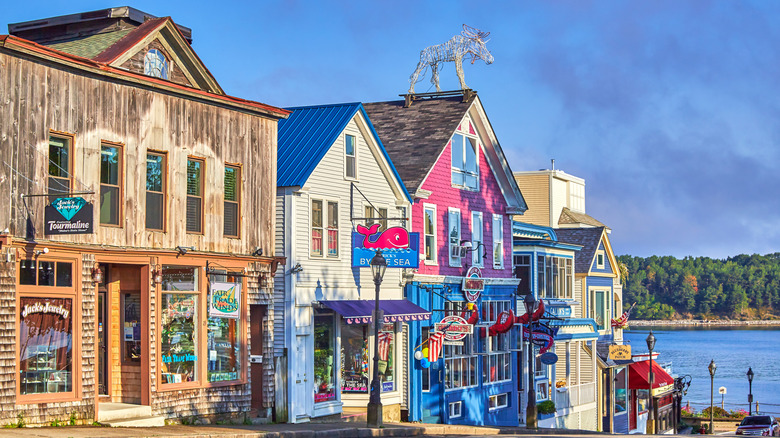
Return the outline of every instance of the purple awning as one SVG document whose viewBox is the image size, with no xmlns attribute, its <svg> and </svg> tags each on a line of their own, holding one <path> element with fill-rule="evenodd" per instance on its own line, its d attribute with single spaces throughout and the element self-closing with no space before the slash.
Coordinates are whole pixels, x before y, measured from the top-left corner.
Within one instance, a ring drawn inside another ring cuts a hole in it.
<svg viewBox="0 0 780 438">
<path fill-rule="evenodd" d="M 348 324 L 362 324 L 372 322 L 372 316 L 375 306 L 375 302 L 366 300 L 333 300 L 331 301 L 320 301 L 321 304 L 331 309 L 342 316 Z M 407 300 L 379 300 L 379 307 L 384 313 L 384 322 L 389 323 L 407 321 L 418 321 L 430 319 L 430 313 L 421 307 Z"/>
</svg>

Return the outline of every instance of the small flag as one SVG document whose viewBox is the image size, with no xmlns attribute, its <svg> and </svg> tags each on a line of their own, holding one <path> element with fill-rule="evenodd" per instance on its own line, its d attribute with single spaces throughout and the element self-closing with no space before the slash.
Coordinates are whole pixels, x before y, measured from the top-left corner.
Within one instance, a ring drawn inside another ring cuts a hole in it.
<svg viewBox="0 0 780 438">
<path fill-rule="evenodd" d="M 438 360 L 442 347 L 443 341 L 445 336 L 445 332 L 432 332 L 429 337 L 429 347 L 428 345 L 429 362 L 434 362 Z"/>
<path fill-rule="evenodd" d="M 393 339 L 393 332 L 380 332 L 378 342 L 379 340 L 379 359 L 387 362 L 391 343 Z"/>
</svg>

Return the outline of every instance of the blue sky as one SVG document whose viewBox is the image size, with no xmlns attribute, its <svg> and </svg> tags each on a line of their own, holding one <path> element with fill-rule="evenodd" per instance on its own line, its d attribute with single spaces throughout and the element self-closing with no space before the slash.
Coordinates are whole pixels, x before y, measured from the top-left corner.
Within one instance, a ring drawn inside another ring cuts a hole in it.
<svg viewBox="0 0 780 438">
<path fill-rule="evenodd" d="M 171 15 L 176 22 L 191 28 L 197 53 L 229 94 L 279 106 L 395 99 L 409 88 L 408 80 L 424 47 L 445 41 L 460 31 L 463 23 L 491 32 L 488 46 L 496 61 L 464 66 L 466 83 L 478 92 L 513 170 L 548 169 L 554 157 L 556 168 L 586 179 L 586 211 L 612 228 L 611 242 L 617 254 L 727 257 L 735 254 L 780 252 L 780 178 L 777 171 L 780 160 L 780 99 L 775 95 L 780 85 L 780 2 L 679 0 L 627 1 L 244 1 L 138 1 L 125 4 L 158 16 Z M 2 24 L 105 8 L 121 4 L 90 1 L 5 2 Z M 453 65 L 446 65 L 440 81 L 445 90 L 459 87 Z M 416 87 L 417 92 L 433 91 L 427 76 Z"/>
</svg>

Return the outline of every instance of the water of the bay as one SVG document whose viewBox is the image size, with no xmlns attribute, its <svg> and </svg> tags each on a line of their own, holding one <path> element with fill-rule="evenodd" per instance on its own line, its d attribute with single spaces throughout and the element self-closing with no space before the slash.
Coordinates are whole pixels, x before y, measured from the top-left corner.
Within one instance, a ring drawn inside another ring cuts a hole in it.
<svg viewBox="0 0 780 438">
<path fill-rule="evenodd" d="M 714 405 L 721 406 L 721 396 L 727 411 L 741 409 L 748 410 L 748 386 L 747 371 L 750 366 L 755 374 L 752 387 L 754 402 L 758 402 L 760 412 L 780 416 L 780 326 L 760 327 L 701 327 L 657 326 L 652 328 L 657 341 L 654 351 L 659 353 L 658 363 L 671 362 L 674 376 L 691 375 L 692 382 L 683 403 L 688 402 L 698 412 L 710 405 L 710 377 L 708 366 L 711 360 L 715 361 L 717 368 L 714 379 Z M 646 338 L 651 328 L 637 327 L 624 332 L 624 339 L 631 344 L 633 354 L 647 352 Z M 718 393 L 720 387 L 726 387 L 726 394 L 722 396 Z"/>
</svg>

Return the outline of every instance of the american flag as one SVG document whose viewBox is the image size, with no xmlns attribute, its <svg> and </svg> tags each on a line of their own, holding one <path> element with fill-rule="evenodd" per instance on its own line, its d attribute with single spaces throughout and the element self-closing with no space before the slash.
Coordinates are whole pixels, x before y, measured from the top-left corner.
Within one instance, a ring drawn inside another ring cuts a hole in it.
<svg viewBox="0 0 780 438">
<path fill-rule="evenodd" d="M 442 348 L 443 340 L 445 336 L 445 332 L 432 332 L 429 337 L 429 343 L 428 348 L 429 362 L 433 362 L 437 361 Z"/>
<path fill-rule="evenodd" d="M 391 343 L 393 338 L 393 332 L 383 332 L 385 331 L 379 333 L 379 358 L 383 361 L 387 361 Z"/>
</svg>

